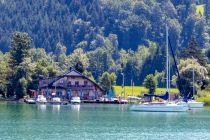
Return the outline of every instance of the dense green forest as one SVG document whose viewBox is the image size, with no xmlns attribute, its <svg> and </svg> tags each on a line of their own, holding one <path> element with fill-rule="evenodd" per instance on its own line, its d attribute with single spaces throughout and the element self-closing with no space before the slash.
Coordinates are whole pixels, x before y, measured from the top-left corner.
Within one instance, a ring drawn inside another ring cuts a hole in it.
<svg viewBox="0 0 210 140">
<path fill-rule="evenodd" d="M 10 46 L 12 32 L 16 31 L 27 32 L 33 38 L 32 47 L 44 48 L 48 52 L 54 52 L 56 45 L 60 40 L 67 48 L 67 53 L 71 53 L 74 49 L 83 43 L 84 51 L 94 50 L 95 48 L 102 47 L 103 40 L 111 34 L 115 34 L 118 42 L 117 47 L 127 49 L 131 48 L 135 51 L 139 45 L 144 45 L 148 46 L 148 41 L 156 42 L 158 46 L 163 46 L 165 41 L 164 37 L 165 31 L 165 22 L 169 25 L 171 39 L 175 47 L 186 47 L 192 35 L 196 37 L 200 47 L 209 47 L 209 29 L 210 1 L 208 0 L 186 0 L 106 0 L 60 0 L 56 1 L 52 0 L 21 0 L 17 1 L 13 0 L 1 0 L 0 3 L 0 34 L 0 45 L 2 51 L 8 51 Z M 196 15 L 196 4 L 205 4 L 205 16 Z"/>
<path fill-rule="evenodd" d="M 158 82 L 159 87 L 164 87 L 165 53 L 165 25 L 169 25 L 169 35 L 172 46 L 177 56 L 180 70 L 183 65 L 190 64 L 197 65 L 203 72 L 199 73 L 202 80 L 206 78 L 208 67 L 208 58 L 210 58 L 210 0 L 111 0 L 28 0 L 30 1 L 22 0 L 0 0 L 0 52 L 0 63 L 1 67 L 0 72 L 0 92 L 4 93 L 12 83 L 19 87 L 36 88 L 36 84 L 31 84 L 38 79 L 38 75 L 42 75 L 46 77 L 54 76 L 67 70 L 71 67 L 75 67 L 78 63 L 82 63 L 85 74 L 100 83 L 103 76 L 109 73 L 111 77 L 116 77 L 116 84 L 122 85 L 122 72 L 125 77 L 125 85 L 131 85 L 132 79 L 136 85 L 142 85 L 145 77 L 149 74 L 154 74 Z M 26 49 L 27 55 L 15 65 L 10 61 L 15 59 L 10 56 L 15 55 L 14 43 L 17 32 L 25 32 L 27 37 L 19 38 L 19 41 L 30 40 L 27 45 L 32 49 Z M 205 4 L 204 16 L 196 12 L 196 6 L 199 4 Z M 11 69 L 16 70 L 13 74 L 25 72 L 25 75 L 20 75 L 15 79 L 10 76 Z M 171 73 L 176 80 L 176 71 L 173 64 Z M 195 48 L 199 51 L 189 52 L 189 47 Z M 186 76 L 185 69 L 181 73 Z M 115 84 L 115 79 L 112 83 Z"/>
</svg>

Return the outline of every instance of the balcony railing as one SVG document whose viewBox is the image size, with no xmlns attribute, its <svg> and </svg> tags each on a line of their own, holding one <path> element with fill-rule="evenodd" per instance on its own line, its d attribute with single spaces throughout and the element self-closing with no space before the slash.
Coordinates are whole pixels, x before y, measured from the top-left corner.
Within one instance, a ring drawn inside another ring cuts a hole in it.
<svg viewBox="0 0 210 140">
<path fill-rule="evenodd" d="M 92 85 L 72 85 L 60 83 L 55 84 L 57 85 L 53 85 L 57 87 L 62 87 L 72 89 L 91 89 L 89 90 L 94 89 L 94 86 Z"/>
<path fill-rule="evenodd" d="M 67 88 L 74 89 L 94 89 L 94 86 L 86 85 L 68 85 Z"/>
</svg>

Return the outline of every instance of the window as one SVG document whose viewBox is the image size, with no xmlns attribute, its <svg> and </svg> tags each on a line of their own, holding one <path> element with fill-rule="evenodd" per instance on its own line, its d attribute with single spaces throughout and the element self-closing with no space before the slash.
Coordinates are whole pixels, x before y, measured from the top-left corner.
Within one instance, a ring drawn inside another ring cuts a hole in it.
<svg viewBox="0 0 210 140">
<path fill-rule="evenodd" d="M 64 82 L 63 78 L 61 81 L 60 79 L 60 83 L 63 84 Z"/>
<path fill-rule="evenodd" d="M 69 81 L 68 84 L 69 87 L 71 87 L 71 81 Z"/>
<path fill-rule="evenodd" d="M 88 85 L 88 81 L 84 81 L 84 86 L 87 86 Z"/>
<path fill-rule="evenodd" d="M 76 87 L 79 86 L 79 81 L 75 81 L 75 85 Z"/>
</svg>

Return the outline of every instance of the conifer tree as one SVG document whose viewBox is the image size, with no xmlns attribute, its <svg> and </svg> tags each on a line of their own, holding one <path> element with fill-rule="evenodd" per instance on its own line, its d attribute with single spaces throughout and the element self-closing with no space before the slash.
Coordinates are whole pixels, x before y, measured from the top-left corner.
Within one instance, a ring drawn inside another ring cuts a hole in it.
<svg viewBox="0 0 210 140">
<path fill-rule="evenodd" d="M 197 43 L 195 38 L 193 37 L 190 42 L 188 48 L 185 49 L 182 54 L 181 57 L 185 59 L 189 58 L 193 58 L 197 59 L 199 63 L 203 66 L 206 66 L 207 62 L 207 59 L 204 53 L 203 53 L 201 48 L 199 48 L 198 43 Z"/>
<path fill-rule="evenodd" d="M 22 98 L 26 93 L 27 82 L 26 79 L 28 74 L 29 73 L 25 70 L 28 69 L 26 65 L 23 65 L 27 57 L 29 57 L 29 52 L 31 41 L 32 40 L 28 34 L 28 33 L 19 32 L 15 32 L 13 35 L 12 42 L 12 46 L 10 50 L 10 56 L 9 65 L 12 71 L 11 75 L 8 76 L 10 82 L 8 88 L 8 96 L 12 95 L 16 95 L 17 99 Z"/>
</svg>

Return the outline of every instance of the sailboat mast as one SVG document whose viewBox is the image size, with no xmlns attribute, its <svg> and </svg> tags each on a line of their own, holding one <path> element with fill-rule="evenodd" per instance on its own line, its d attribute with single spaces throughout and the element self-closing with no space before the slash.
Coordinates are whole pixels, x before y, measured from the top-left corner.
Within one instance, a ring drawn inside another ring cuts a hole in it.
<svg viewBox="0 0 210 140">
<path fill-rule="evenodd" d="M 168 74 L 168 80 L 169 86 L 168 84 L 169 92 L 170 94 L 171 82 L 171 78 L 170 65 L 170 57 L 168 58 L 169 66 L 168 71 L 169 69 Z"/>
<path fill-rule="evenodd" d="M 193 97 L 195 93 L 195 68 L 193 66 Z"/>
<path fill-rule="evenodd" d="M 169 57 L 168 44 L 168 27 L 166 24 L 166 91 L 169 92 Z"/>
</svg>

